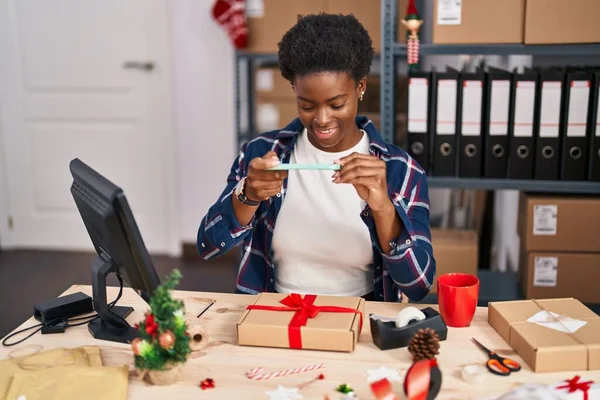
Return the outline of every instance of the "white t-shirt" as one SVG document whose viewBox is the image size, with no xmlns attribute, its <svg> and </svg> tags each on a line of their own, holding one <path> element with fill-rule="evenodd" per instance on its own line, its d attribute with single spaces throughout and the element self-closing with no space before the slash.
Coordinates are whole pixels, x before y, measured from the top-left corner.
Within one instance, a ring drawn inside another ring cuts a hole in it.
<svg viewBox="0 0 600 400">
<path fill-rule="evenodd" d="M 275 224 L 272 246 L 274 255 L 276 282 L 275 289 L 282 293 L 296 292 L 302 294 L 360 296 L 370 293 L 373 289 L 373 273 L 369 265 L 373 262 L 372 246 L 369 230 L 360 216 L 366 204 L 358 195 L 353 185 L 332 182 L 333 171 L 303 171 L 289 170 L 287 191 Z M 363 136 L 359 143 L 352 148 L 343 152 L 333 153 L 322 151 L 311 144 L 305 129 L 299 136 L 291 156 L 290 163 L 331 163 L 335 160 L 355 152 L 369 155 L 369 136 L 363 131 Z"/>
</svg>

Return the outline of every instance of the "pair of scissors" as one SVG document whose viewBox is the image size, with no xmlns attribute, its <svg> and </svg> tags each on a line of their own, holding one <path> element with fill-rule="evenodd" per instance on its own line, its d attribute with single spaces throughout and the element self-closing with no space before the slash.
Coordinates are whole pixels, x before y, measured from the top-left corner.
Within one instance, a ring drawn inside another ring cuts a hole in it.
<svg viewBox="0 0 600 400">
<path fill-rule="evenodd" d="M 486 364 L 488 370 L 492 373 L 497 375 L 506 376 L 510 375 L 513 372 L 517 372 L 521 369 L 521 365 L 516 361 L 509 358 L 502 357 L 490 350 L 484 346 L 474 338 L 471 338 L 483 351 L 487 353 L 489 358 Z"/>
</svg>

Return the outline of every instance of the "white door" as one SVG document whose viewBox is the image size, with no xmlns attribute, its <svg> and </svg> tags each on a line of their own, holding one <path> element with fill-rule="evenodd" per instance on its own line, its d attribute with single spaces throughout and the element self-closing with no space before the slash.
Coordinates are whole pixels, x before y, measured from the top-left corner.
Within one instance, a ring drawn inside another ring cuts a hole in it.
<svg viewBox="0 0 600 400">
<path fill-rule="evenodd" d="M 148 250 L 155 252 L 175 252 L 177 243 L 172 214 L 174 207 L 173 169 L 169 55 L 168 8 L 166 0 L 8 0 L 0 2 L 0 131 L 3 141 L 8 193 L 7 210 L 12 218 L 12 227 L 2 244 L 12 247 L 28 247 L 58 249 L 92 249 L 91 244 L 69 190 L 72 180 L 69 170 L 69 161 L 77 157 L 124 189 Z"/>
</svg>

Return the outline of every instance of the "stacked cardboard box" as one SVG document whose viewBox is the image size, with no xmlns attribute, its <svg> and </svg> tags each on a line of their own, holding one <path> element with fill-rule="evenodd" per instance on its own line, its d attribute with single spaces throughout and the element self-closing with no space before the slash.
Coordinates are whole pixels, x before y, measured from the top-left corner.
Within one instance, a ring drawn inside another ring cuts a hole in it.
<svg viewBox="0 0 600 400">
<path fill-rule="evenodd" d="M 585 303 L 600 304 L 600 292 L 597 288 L 597 283 L 600 279 L 600 208 L 600 199 L 579 196 L 531 195 L 522 192 L 520 202 L 519 231 L 521 242 L 519 274 L 520 285 L 526 298 L 550 298 L 573 297 Z"/>
<path fill-rule="evenodd" d="M 298 116 L 297 109 L 297 104 L 294 92 L 289 82 L 281 76 L 280 70 L 276 67 L 262 67 L 256 69 L 254 79 L 255 86 L 254 90 L 255 96 L 255 124 L 257 131 L 261 133 L 278 129 L 282 129 L 291 122 Z"/>
<path fill-rule="evenodd" d="M 352 14 L 360 21 L 371 36 L 375 52 L 381 52 L 381 1 L 347 0 L 260 0 L 258 1 L 248 2 L 248 9 L 247 14 L 248 18 L 249 40 L 246 51 L 254 53 L 275 53 L 278 49 L 277 45 L 283 36 L 296 22 L 299 15 L 317 14 L 323 12 L 337 14 Z M 405 15 L 408 0 L 398 0 L 398 21 Z M 399 29 L 399 40 L 404 42 L 406 33 L 405 29 Z"/>
<path fill-rule="evenodd" d="M 597 21 L 597 17 L 600 12 L 600 0 L 570 0 L 566 2 L 562 0 L 526 0 L 525 18 L 524 43 L 529 44 L 589 43 L 600 43 L 600 25 Z"/>
<path fill-rule="evenodd" d="M 567 2 L 563 0 L 476 0 L 450 1 L 434 0 L 433 21 L 426 21 L 422 29 L 433 29 L 433 42 L 437 44 L 513 44 L 517 43 L 534 44 L 600 43 L 600 26 L 597 22 L 597 16 L 600 12 L 600 2 L 596 0 L 571 0 Z"/>
<path fill-rule="evenodd" d="M 436 277 L 431 293 L 437 293 L 437 277 L 446 273 L 457 272 L 477 275 L 479 254 L 478 251 L 478 235 L 476 230 L 471 230 L 445 229 L 433 228 L 431 232 L 434 257 L 436 261 Z"/>
</svg>

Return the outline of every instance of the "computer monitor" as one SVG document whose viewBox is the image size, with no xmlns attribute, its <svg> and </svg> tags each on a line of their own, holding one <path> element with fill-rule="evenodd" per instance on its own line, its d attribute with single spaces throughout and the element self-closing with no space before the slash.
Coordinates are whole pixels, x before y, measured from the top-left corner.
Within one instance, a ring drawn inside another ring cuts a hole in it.
<svg viewBox="0 0 600 400">
<path fill-rule="evenodd" d="M 134 309 L 130 307 L 120 307 L 107 303 L 106 278 L 111 273 L 115 273 L 122 285 L 124 279 L 147 303 L 153 292 L 160 282 L 123 191 L 107 179 L 77 158 L 70 161 L 70 171 L 73 178 L 71 193 L 97 254 L 92 264 L 92 284 L 94 308 L 99 317 L 88 324 L 88 329 L 94 338 L 104 340 L 127 343 L 138 335 L 135 329 L 125 319 Z"/>
</svg>

